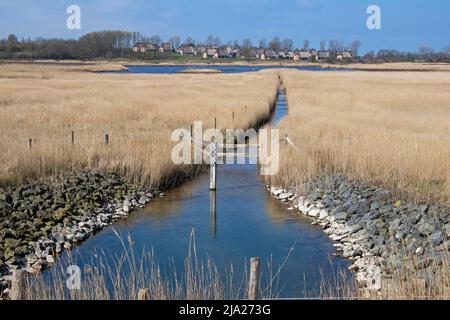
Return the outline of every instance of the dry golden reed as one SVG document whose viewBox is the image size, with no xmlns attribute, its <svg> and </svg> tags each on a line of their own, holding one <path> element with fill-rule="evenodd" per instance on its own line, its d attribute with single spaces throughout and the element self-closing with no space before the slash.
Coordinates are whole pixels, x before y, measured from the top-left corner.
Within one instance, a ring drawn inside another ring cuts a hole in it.
<svg viewBox="0 0 450 320">
<path fill-rule="evenodd" d="M 212 128 L 216 116 L 218 128 L 246 128 L 268 116 L 276 97 L 278 74 L 271 72 L 263 72 L 243 74 L 194 75 L 155 75 L 101 74 L 82 72 L 87 66 L 73 66 L 10 64 L 0 66 L 0 183 L 19 183 L 25 179 L 47 176 L 82 167 L 95 167 L 119 171 L 131 181 L 157 187 L 173 185 L 195 168 L 175 166 L 171 160 L 171 150 L 174 145 L 170 140 L 172 131 L 177 128 L 187 128 L 196 120 L 202 120 L 205 128 Z M 109 135 L 110 144 L 105 146 L 105 134 Z M 32 139 L 32 149 L 28 148 L 28 139 Z M 74 131 L 74 146 L 70 141 Z M 234 122 L 232 118 L 233 111 L 235 116 Z"/>
<path fill-rule="evenodd" d="M 370 182 L 382 183 L 394 190 L 411 193 L 422 199 L 432 198 L 448 202 L 450 195 L 450 73 L 432 73 L 408 72 L 396 73 L 344 72 L 299 72 L 287 70 L 282 72 L 282 79 L 286 88 L 290 114 L 281 123 L 281 135 L 287 134 L 299 149 L 299 152 L 288 146 L 282 148 L 280 173 L 271 179 L 274 184 L 287 185 L 295 185 L 319 174 L 338 172 Z"/>
</svg>

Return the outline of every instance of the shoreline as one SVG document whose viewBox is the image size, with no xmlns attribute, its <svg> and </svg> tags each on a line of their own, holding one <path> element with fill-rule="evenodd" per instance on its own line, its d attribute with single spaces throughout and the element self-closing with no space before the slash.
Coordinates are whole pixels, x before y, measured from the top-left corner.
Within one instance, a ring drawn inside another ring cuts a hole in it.
<svg viewBox="0 0 450 320">
<path fill-rule="evenodd" d="M 197 60 L 186 61 L 168 60 L 163 61 L 127 60 L 119 60 L 88 60 L 84 61 L 80 60 L 0 60 L 0 64 L 29 64 L 44 65 L 67 66 L 84 66 L 89 67 L 83 71 L 94 72 L 103 72 L 126 71 L 128 66 L 158 66 L 162 67 L 167 66 L 208 66 L 215 67 L 226 66 L 247 67 L 251 66 L 260 67 L 281 67 L 285 66 L 294 67 L 319 67 L 323 69 L 350 69 L 354 71 L 381 72 L 450 72 L 450 64 L 442 63 L 422 63 L 418 62 L 398 63 L 384 63 L 364 64 L 360 63 L 332 64 L 325 62 L 309 62 L 286 60 L 256 60 L 252 61 L 226 60 L 209 60 L 205 61 Z"/>
<path fill-rule="evenodd" d="M 297 188 L 286 188 L 267 185 L 267 190 L 271 195 L 299 213 L 311 218 L 313 224 L 318 224 L 331 239 L 336 242 L 335 246 L 338 254 L 352 261 L 350 269 L 355 272 L 355 279 L 362 289 L 377 293 L 383 290 L 389 290 L 389 284 L 397 273 L 404 268 L 417 267 L 410 272 L 427 286 L 434 267 L 440 268 L 447 261 L 450 248 L 450 210 L 441 204 L 420 204 L 392 199 L 391 193 L 386 189 L 351 180 L 341 175 L 318 176 L 304 184 L 302 192 Z"/>
</svg>

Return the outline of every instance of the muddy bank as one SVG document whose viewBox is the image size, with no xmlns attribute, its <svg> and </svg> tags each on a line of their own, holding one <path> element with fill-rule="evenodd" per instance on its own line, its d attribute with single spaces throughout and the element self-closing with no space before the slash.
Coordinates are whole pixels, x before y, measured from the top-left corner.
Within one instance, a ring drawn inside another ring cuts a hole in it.
<svg viewBox="0 0 450 320">
<path fill-rule="evenodd" d="M 318 177 L 304 184 L 302 188 L 288 189 L 273 187 L 268 187 L 271 194 L 302 214 L 308 216 L 321 226 L 329 237 L 337 242 L 336 246 L 339 254 L 353 261 L 350 268 L 355 272 L 358 283 L 363 287 L 379 291 L 384 281 L 392 277 L 392 274 L 413 260 L 415 277 L 423 279 L 426 283 L 428 275 L 433 274 L 432 268 L 448 263 L 448 251 L 450 247 L 450 208 L 439 204 L 422 204 L 394 199 L 387 189 L 370 186 L 361 182 L 351 180 L 341 175 Z"/>
<path fill-rule="evenodd" d="M 69 249 L 115 221 L 127 216 L 132 211 L 137 208 L 143 207 L 150 202 L 152 197 L 159 195 L 158 191 L 139 188 L 128 183 L 117 173 L 94 170 L 82 170 L 66 174 L 50 180 L 34 181 L 19 186 L 0 189 L 0 293 L 8 287 L 11 271 L 17 269 L 25 269 L 30 273 L 38 272 L 54 263 L 54 257 L 63 251 Z"/>
</svg>

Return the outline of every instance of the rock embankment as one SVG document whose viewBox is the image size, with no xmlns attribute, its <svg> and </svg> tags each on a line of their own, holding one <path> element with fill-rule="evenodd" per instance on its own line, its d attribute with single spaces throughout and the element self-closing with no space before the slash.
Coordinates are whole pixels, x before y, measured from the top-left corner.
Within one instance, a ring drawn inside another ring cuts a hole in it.
<svg viewBox="0 0 450 320">
<path fill-rule="evenodd" d="M 37 272 L 54 263 L 54 257 L 65 249 L 69 249 L 118 219 L 125 217 L 136 208 L 144 207 L 158 191 L 143 190 L 129 184 L 116 173 L 97 170 L 82 170 L 73 173 L 67 174 L 55 179 L 46 181 L 35 181 L 15 187 L 0 189 L 0 294 L 7 288 L 11 277 L 11 271 L 17 269 L 25 269 L 29 272 Z"/>
<path fill-rule="evenodd" d="M 301 189 L 287 189 L 267 186 L 271 193 L 278 199 L 311 218 L 322 227 L 332 240 L 336 241 L 336 246 L 339 254 L 353 261 L 351 269 L 355 271 L 356 279 L 361 286 L 373 290 L 381 289 L 382 280 L 387 279 L 396 271 L 402 268 L 413 258 L 416 276 L 427 281 L 427 275 L 432 274 L 433 270 L 426 269 L 448 263 L 448 252 L 450 248 L 450 211 L 448 207 L 438 204 L 427 205 L 394 200 L 389 191 L 380 187 L 373 187 L 357 181 L 352 181 L 341 175 L 321 176 L 306 183 Z"/>
</svg>

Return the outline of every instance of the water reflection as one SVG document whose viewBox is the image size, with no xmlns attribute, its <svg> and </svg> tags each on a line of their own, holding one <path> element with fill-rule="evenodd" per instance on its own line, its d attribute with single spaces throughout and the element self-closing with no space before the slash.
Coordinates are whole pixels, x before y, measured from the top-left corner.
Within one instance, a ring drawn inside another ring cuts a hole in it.
<svg viewBox="0 0 450 320">
<path fill-rule="evenodd" d="M 213 239 L 215 239 L 217 231 L 217 215 L 216 196 L 216 192 L 215 190 L 211 190 L 210 193 L 210 216 L 211 222 L 210 220 L 211 226 L 211 235 Z"/>
</svg>

